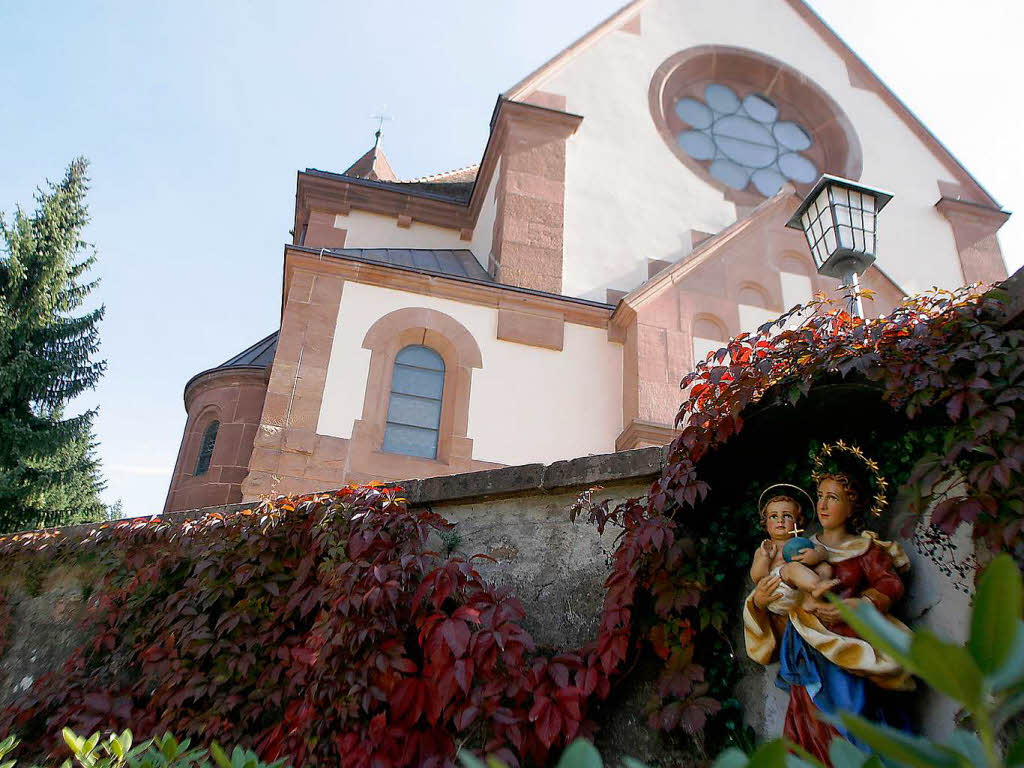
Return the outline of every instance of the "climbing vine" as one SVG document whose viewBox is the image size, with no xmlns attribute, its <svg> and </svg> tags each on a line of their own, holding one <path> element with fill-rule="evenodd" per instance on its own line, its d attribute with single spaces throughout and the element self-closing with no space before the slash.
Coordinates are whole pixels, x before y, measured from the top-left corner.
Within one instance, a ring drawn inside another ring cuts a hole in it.
<svg viewBox="0 0 1024 768">
<path fill-rule="evenodd" d="M 428 537 L 452 527 L 435 513 L 409 509 L 395 487 L 353 487 L 334 494 L 279 499 L 235 514 L 214 513 L 176 526 L 156 520 L 126 521 L 93 529 L 83 541 L 49 532 L 0 539 L 0 555 L 43 549 L 57 563 L 85 549 L 95 553 L 104 580 L 91 596 L 83 630 L 87 639 L 58 673 L 42 679 L 1 716 L 0 732 L 17 731 L 31 750 L 52 750 L 60 745 L 45 741 L 66 724 L 82 732 L 131 728 L 141 736 L 171 731 L 205 740 L 244 741 L 269 761 L 285 755 L 294 765 L 342 764 L 346 766 L 451 765 L 457 747 L 464 745 L 516 761 L 517 755 L 541 764 L 548 753 L 591 727 L 584 719 L 586 698 L 603 689 L 615 664 L 592 666 L 578 655 L 540 655 L 520 622 L 524 612 L 517 598 L 484 585 L 469 562 L 427 550 Z"/>
<path fill-rule="evenodd" d="M 604 530 L 619 528 L 597 634 L 585 647 L 562 653 L 537 648 L 522 624 L 524 609 L 514 596 L 485 584 L 470 561 L 431 550 L 450 539 L 451 524 L 429 510 L 409 508 L 397 487 L 350 487 L 336 493 L 274 499 L 240 512 L 170 524 L 157 518 L 110 523 L 81 532 L 40 532 L 0 538 L 0 557 L 42 559 L 55 565 L 87 558 L 100 579 L 89 594 L 82 643 L 60 672 L 41 679 L 0 714 L 0 734 L 15 730 L 38 753 L 57 748 L 46 739 L 66 725 L 84 733 L 129 727 L 142 737 L 165 732 L 250 745 L 267 761 L 285 756 L 293 765 L 450 766 L 460 748 L 495 754 L 510 764 L 542 764 L 576 736 L 594 734 L 597 708 L 644 654 L 654 654 L 660 670 L 645 711 L 652 728 L 699 737 L 739 727 L 739 708 L 731 694 L 738 672 L 730 632 L 750 555 L 760 536 L 754 498 L 710 484 L 706 462 L 741 433 L 750 408 L 800 403 L 815 382 L 853 377 L 877 389 L 879 399 L 908 425 L 899 438 L 874 444 L 875 454 L 899 491 L 905 524 L 940 542 L 964 522 L 974 523 L 973 534 L 1020 557 L 1024 554 L 1024 441 L 1018 414 L 1024 394 L 1024 333 L 1002 330 L 1000 296 L 969 289 L 913 297 L 886 317 L 864 322 L 820 299 L 725 345 L 682 381 L 685 396 L 667 466 L 646 497 L 615 505 L 584 493 L 570 513 Z M 815 446 L 809 442 L 784 469 L 787 477 L 806 483 Z M 743 488 L 773 480 L 746 466 L 741 473 Z"/>
</svg>

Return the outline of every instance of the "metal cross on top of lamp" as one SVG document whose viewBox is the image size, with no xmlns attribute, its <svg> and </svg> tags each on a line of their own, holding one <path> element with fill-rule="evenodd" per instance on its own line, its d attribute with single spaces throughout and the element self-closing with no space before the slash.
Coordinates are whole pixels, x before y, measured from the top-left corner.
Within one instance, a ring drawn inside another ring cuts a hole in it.
<svg viewBox="0 0 1024 768">
<path fill-rule="evenodd" d="M 890 193 L 838 177 L 826 174 L 821 177 L 786 224 L 788 228 L 803 230 L 819 274 L 841 280 L 849 292 L 850 312 L 859 317 L 865 317 L 859 292 L 859 276 L 875 261 L 877 238 L 877 214 L 893 198 Z"/>
</svg>

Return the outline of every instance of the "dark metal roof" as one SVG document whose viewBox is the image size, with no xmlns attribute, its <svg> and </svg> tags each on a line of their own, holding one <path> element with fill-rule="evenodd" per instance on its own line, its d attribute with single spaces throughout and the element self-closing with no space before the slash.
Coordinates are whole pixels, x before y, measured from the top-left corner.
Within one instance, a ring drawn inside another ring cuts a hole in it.
<svg viewBox="0 0 1024 768">
<path fill-rule="evenodd" d="M 387 248 L 376 249 L 364 248 L 344 248 L 342 249 L 326 249 L 328 253 L 389 265 L 423 270 L 449 276 L 464 277 L 487 282 L 495 282 L 468 249 L 409 249 Z"/>
<path fill-rule="evenodd" d="M 221 364 L 214 369 L 241 367 L 264 367 L 272 363 L 276 350 L 279 332 L 276 331 Z"/>
</svg>

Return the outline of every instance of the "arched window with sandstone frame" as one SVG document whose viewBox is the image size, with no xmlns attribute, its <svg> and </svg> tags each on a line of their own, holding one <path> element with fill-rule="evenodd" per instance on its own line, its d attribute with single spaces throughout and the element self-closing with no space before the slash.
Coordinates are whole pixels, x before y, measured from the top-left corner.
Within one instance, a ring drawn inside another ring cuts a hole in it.
<svg viewBox="0 0 1024 768">
<path fill-rule="evenodd" d="M 442 312 L 427 308 L 409 307 L 393 311 L 378 319 L 366 333 L 362 346 L 371 353 L 361 417 L 353 424 L 349 465 L 383 476 L 405 477 L 426 476 L 418 473 L 468 471 L 472 463 L 472 440 L 467 437 L 472 370 L 483 366 L 480 349 L 472 334 L 454 318 Z M 426 432 L 415 433 L 402 427 L 426 427 L 429 416 L 436 417 L 436 448 L 431 452 Z M 440 389 L 440 399 L 433 401 L 431 413 L 424 407 L 409 409 L 408 394 L 426 398 L 435 396 Z M 417 386 L 423 390 L 411 393 L 403 391 Z"/>
<path fill-rule="evenodd" d="M 199 448 L 193 474 L 196 477 L 206 474 L 209 470 L 216 443 L 217 435 L 219 430 L 220 422 L 215 419 L 208 424 L 204 430 L 199 444 Z"/>
</svg>

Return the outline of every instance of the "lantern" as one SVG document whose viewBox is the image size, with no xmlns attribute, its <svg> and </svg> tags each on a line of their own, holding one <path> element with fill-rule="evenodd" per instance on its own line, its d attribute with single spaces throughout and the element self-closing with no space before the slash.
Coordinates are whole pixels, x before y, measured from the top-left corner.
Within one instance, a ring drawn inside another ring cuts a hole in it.
<svg viewBox="0 0 1024 768">
<path fill-rule="evenodd" d="M 804 231 L 817 270 L 820 274 L 841 280 L 854 295 L 859 286 L 857 278 L 875 261 L 877 240 L 877 214 L 893 197 L 889 193 L 835 176 L 823 175 L 814 186 L 785 226 Z M 851 304 L 858 315 L 864 315 L 858 298 L 851 294 Z"/>
</svg>

